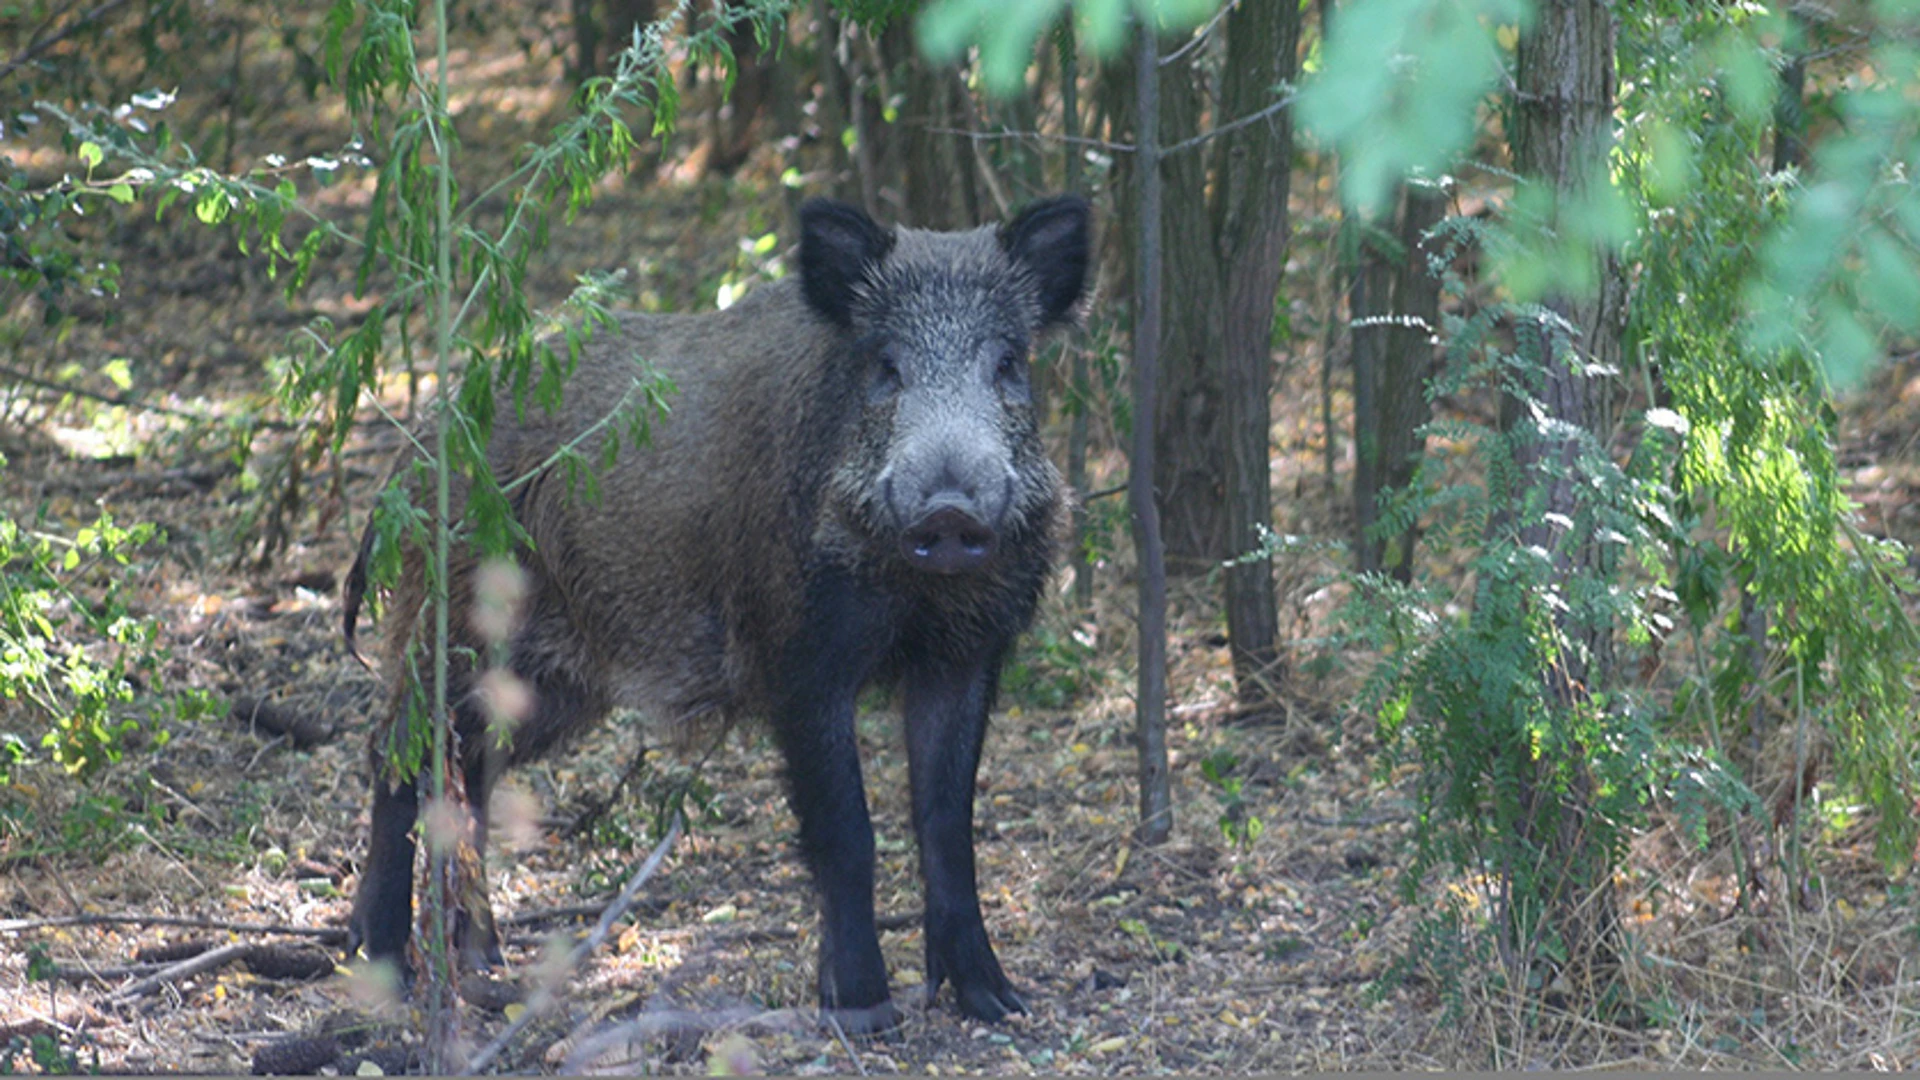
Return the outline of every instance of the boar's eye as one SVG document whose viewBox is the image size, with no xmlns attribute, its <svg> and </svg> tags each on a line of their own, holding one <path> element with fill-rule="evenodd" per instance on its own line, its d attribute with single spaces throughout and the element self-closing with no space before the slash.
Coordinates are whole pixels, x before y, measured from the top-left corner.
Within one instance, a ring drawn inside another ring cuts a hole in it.
<svg viewBox="0 0 1920 1080">
<path fill-rule="evenodd" d="M 897 360 L 891 349 L 883 348 L 876 351 L 874 372 L 871 390 L 874 397 L 878 400 L 884 400 L 899 392 L 903 383 Z"/>
<path fill-rule="evenodd" d="M 1009 346 L 1001 352 L 997 363 L 996 378 L 1002 382 L 1011 385 L 1017 385 L 1025 381 L 1026 368 L 1024 351 Z"/>
</svg>

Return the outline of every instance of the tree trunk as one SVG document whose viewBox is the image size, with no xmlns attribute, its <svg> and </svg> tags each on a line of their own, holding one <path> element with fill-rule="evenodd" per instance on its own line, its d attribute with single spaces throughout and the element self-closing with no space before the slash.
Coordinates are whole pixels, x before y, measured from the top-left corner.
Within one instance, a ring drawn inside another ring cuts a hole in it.
<svg viewBox="0 0 1920 1080">
<path fill-rule="evenodd" d="M 1353 381 L 1355 462 L 1352 483 L 1355 516 L 1353 540 L 1357 571 L 1365 574 L 1381 570 L 1381 544 L 1372 536 L 1381 486 L 1381 384 L 1393 307 L 1394 262 L 1382 239 L 1394 228 L 1394 204 L 1390 201 L 1386 210 L 1371 220 L 1358 223 L 1358 234 L 1352 246 L 1354 262 L 1350 299 L 1349 350 Z"/>
<path fill-rule="evenodd" d="M 1617 268 L 1606 255 L 1598 255 L 1598 286 L 1586 295 L 1559 294 L 1545 298 L 1541 314 L 1520 326 L 1520 345 L 1538 365 L 1538 406 L 1546 415 L 1515 458 L 1521 481 L 1515 495 L 1539 508 L 1521 520 L 1520 544 L 1551 553 L 1553 588 L 1564 599 L 1577 579 L 1606 580 L 1605 550 L 1593 540 L 1573 542 L 1567 527 L 1579 512 L 1577 460 L 1583 438 L 1601 438 L 1607 427 L 1606 388 L 1591 371 L 1613 369 L 1619 349 L 1624 292 Z M 1535 25 L 1519 41 L 1512 143 L 1515 168 L 1524 178 L 1553 188 L 1559 206 L 1579 203 L 1588 184 L 1605 183 L 1614 87 L 1614 21 L 1606 0 L 1542 0 Z M 1594 849 L 1590 825 L 1595 788 L 1586 753 L 1576 740 L 1567 740 L 1564 761 L 1545 754 L 1533 765 L 1538 779 L 1524 790 L 1523 838 L 1554 868 L 1559 887 L 1543 916 L 1558 935 L 1570 961 L 1603 978 L 1613 968 L 1618 922 L 1608 875 L 1611 854 Z M 1563 603 L 1554 615 L 1562 647 L 1544 678 L 1546 693 L 1566 717 L 1592 707 L 1612 683 L 1611 629 L 1590 614 L 1577 619 Z"/>
<path fill-rule="evenodd" d="M 1156 479 L 1162 504 L 1168 557 L 1174 571 L 1209 573 L 1232 554 L 1228 530 L 1222 333 L 1225 291 L 1208 202 L 1210 183 L 1207 154 L 1190 150 L 1165 157 L 1162 169 L 1164 196 L 1162 239 L 1165 262 L 1161 392 L 1155 413 L 1136 411 L 1136 417 L 1153 416 L 1157 459 Z M 1159 138 L 1165 146 L 1197 135 L 1206 105 L 1196 61 L 1204 50 L 1194 48 L 1183 60 L 1162 69 Z"/>
<path fill-rule="evenodd" d="M 1134 401 L 1135 426 L 1151 416 L 1156 455 L 1155 471 L 1170 569 L 1211 574 L 1223 561 L 1259 548 L 1259 527 L 1270 525 L 1270 392 L 1273 310 L 1286 247 L 1291 123 L 1282 109 L 1207 142 L 1164 155 L 1161 173 L 1165 194 L 1158 238 L 1164 251 L 1160 392 L 1152 411 Z M 1224 64 L 1198 46 L 1162 69 L 1156 141 L 1168 146 L 1196 138 L 1204 118 L 1217 127 L 1252 116 L 1274 104 L 1277 86 L 1294 72 L 1300 18 L 1296 6 L 1267 0 L 1241 3 L 1226 19 Z M 1238 691 L 1245 700 L 1257 701 L 1271 689 L 1277 674 L 1277 611 L 1269 563 L 1259 560 L 1228 570 L 1225 597 Z M 1116 129 L 1144 144 L 1144 127 L 1124 90 L 1137 84 L 1136 60 L 1114 65 L 1102 91 Z M 1119 189 L 1123 220 L 1136 214 L 1139 161 L 1122 161 Z M 1215 68 L 1220 72 L 1220 100 L 1211 106 L 1202 88 Z"/>
<path fill-rule="evenodd" d="M 863 200 L 859 165 L 841 137 L 852 124 L 854 85 L 844 60 L 846 28 L 828 0 L 812 0 L 812 42 L 816 51 L 814 76 L 819 89 L 815 119 L 819 141 L 826 147 L 831 162 L 832 194 L 843 201 L 858 202 Z"/>
<path fill-rule="evenodd" d="M 905 211 L 901 222 L 920 228 L 949 230 L 975 225 L 963 200 L 963 178 L 973 170 L 972 150 L 964 138 L 939 130 L 963 127 L 956 115 L 963 107 L 954 102 L 954 91 L 963 89 L 952 68 L 934 66 L 913 44 L 909 20 L 895 20 L 882 37 L 882 52 L 890 66 L 895 86 L 904 87 L 900 116 L 893 126 L 901 142 L 900 168 Z"/>
<path fill-rule="evenodd" d="M 1214 229 L 1225 294 L 1220 367 L 1224 396 L 1223 457 L 1228 556 L 1239 556 L 1259 549 L 1273 520 L 1271 496 L 1271 367 L 1275 299 L 1285 262 L 1292 141 L 1290 112 L 1283 109 L 1216 139 Z M 1253 115 L 1273 103 L 1276 86 L 1293 79 L 1300 22 L 1297 3 L 1243 2 L 1227 16 L 1220 124 Z M 1234 563 L 1227 571 L 1225 603 L 1237 692 L 1244 703 L 1266 699 L 1280 679 L 1276 598 L 1269 558 Z"/>
<path fill-rule="evenodd" d="M 1425 441 L 1416 433 L 1432 416 L 1424 391 L 1432 370 L 1434 336 L 1438 321 L 1439 279 L 1429 269 L 1426 235 L 1443 216 L 1446 199 L 1440 190 L 1423 184 L 1403 184 L 1397 189 L 1389 208 L 1361 242 L 1360 266 L 1353 289 L 1353 343 L 1356 463 L 1353 481 L 1356 567 L 1361 573 L 1386 571 L 1403 583 L 1411 581 L 1411 557 L 1417 531 L 1411 526 L 1390 537 L 1375 534 L 1382 495 L 1405 488 L 1414 476 Z M 1392 250 L 1385 250 L 1390 229 Z"/>
<path fill-rule="evenodd" d="M 761 114 L 772 106 L 781 42 L 772 40 L 766 49 L 761 48 L 752 23 L 744 18 L 725 29 L 725 37 L 734 59 L 733 87 L 723 101 L 716 102 L 711 133 L 713 148 L 707 159 L 706 173 L 729 174 L 744 163 L 764 137 L 758 130 Z M 718 90 L 726 90 L 722 81 Z"/>
<path fill-rule="evenodd" d="M 570 6 L 576 47 L 569 61 L 569 77 L 576 83 L 592 76 L 613 74 L 610 60 L 630 45 L 635 27 L 645 27 L 655 19 L 655 0 L 574 0 Z"/>
<path fill-rule="evenodd" d="M 1381 374 L 1381 476 L 1386 490 L 1403 490 L 1413 482 L 1424 452 L 1425 439 L 1419 430 L 1431 420 L 1432 410 L 1425 391 L 1435 369 L 1435 344 L 1439 326 L 1440 276 L 1431 268 L 1430 255 L 1435 241 L 1428 235 L 1444 216 L 1447 203 L 1445 191 L 1432 185 L 1406 184 L 1399 238 L 1404 257 L 1396 275 L 1394 289 L 1397 320 L 1391 329 Z M 1411 523 L 1383 544 L 1383 566 L 1403 585 L 1412 581 L 1412 558 L 1417 535 L 1417 524 Z"/>
<path fill-rule="evenodd" d="M 1129 490 L 1139 567 L 1139 632 L 1136 704 L 1140 819 L 1136 836 L 1148 846 L 1164 842 L 1171 834 L 1172 814 L 1166 740 L 1166 577 L 1158 508 L 1153 481 L 1156 446 L 1151 426 L 1137 422 L 1133 430 Z M 1136 415 L 1152 416 L 1158 390 L 1162 266 L 1161 255 L 1161 182 L 1158 138 L 1159 86 L 1156 35 L 1150 23 L 1139 26 L 1136 66 L 1136 114 L 1143 119 L 1138 145 L 1138 230 L 1132 378 Z"/>
</svg>

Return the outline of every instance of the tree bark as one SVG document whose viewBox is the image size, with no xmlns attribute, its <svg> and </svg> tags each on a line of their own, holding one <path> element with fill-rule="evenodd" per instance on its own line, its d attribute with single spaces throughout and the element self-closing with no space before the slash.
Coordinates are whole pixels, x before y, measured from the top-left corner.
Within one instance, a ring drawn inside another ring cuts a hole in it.
<svg viewBox="0 0 1920 1080">
<path fill-rule="evenodd" d="M 1433 271 L 1430 261 L 1434 240 L 1429 234 L 1445 215 L 1447 200 L 1442 188 L 1420 184 L 1407 184 L 1401 214 L 1399 240 L 1404 256 L 1396 274 L 1394 291 L 1397 320 L 1391 329 L 1381 374 L 1381 478 L 1386 490 L 1405 490 L 1414 480 L 1426 445 L 1422 429 L 1433 417 L 1426 390 L 1435 369 L 1435 345 L 1439 324 L 1440 276 Z M 1412 559 L 1418 531 L 1416 522 L 1383 541 L 1383 564 L 1388 573 L 1404 585 L 1412 581 Z"/>
<path fill-rule="evenodd" d="M 1355 461 L 1352 482 L 1354 509 L 1353 544 L 1358 572 L 1378 572 L 1381 568 L 1381 547 L 1371 534 L 1377 515 L 1377 502 L 1381 487 L 1381 385 L 1393 308 L 1394 254 L 1384 248 L 1383 236 L 1391 233 L 1394 221 L 1393 203 L 1386 211 L 1358 225 L 1359 233 L 1353 244 L 1354 265 L 1350 296 L 1349 353 L 1353 380 Z"/>
<path fill-rule="evenodd" d="M 1438 321 L 1439 279 L 1429 270 L 1426 235 L 1443 216 L 1446 197 L 1434 187 L 1412 183 L 1399 186 L 1388 211 L 1370 226 L 1360 244 L 1360 258 L 1353 288 L 1353 347 L 1356 461 L 1353 483 L 1355 519 L 1354 547 L 1356 567 L 1362 573 L 1386 571 L 1403 583 L 1409 582 L 1416 529 L 1411 526 L 1390 537 L 1375 535 L 1381 496 L 1406 487 L 1413 479 L 1425 441 L 1416 433 L 1432 416 L 1424 391 L 1432 370 L 1434 336 Z"/>
<path fill-rule="evenodd" d="M 1604 580 L 1609 574 L 1601 544 L 1568 534 L 1579 511 L 1577 460 L 1585 440 L 1599 437 L 1608 427 L 1606 392 L 1595 371 L 1612 370 L 1618 358 L 1625 290 L 1611 257 L 1596 253 L 1598 285 L 1586 295 L 1560 294 L 1546 297 L 1538 315 L 1520 324 L 1521 348 L 1537 363 L 1537 405 L 1545 417 L 1515 455 L 1521 481 L 1515 495 L 1540 507 L 1520 521 L 1519 544 L 1551 553 L 1552 588 L 1565 600 L 1575 579 Z M 1614 89 L 1614 20 L 1606 0 L 1541 0 L 1535 25 L 1520 37 L 1512 140 L 1515 168 L 1524 178 L 1553 188 L 1557 207 L 1579 202 L 1589 184 L 1605 182 Z M 1559 935 L 1569 960 L 1604 978 L 1614 965 L 1618 923 L 1608 873 L 1612 858 L 1594 847 L 1591 823 L 1596 788 L 1584 746 L 1566 739 L 1563 759 L 1545 753 L 1533 764 L 1535 779 L 1524 792 L 1523 837 L 1559 878 L 1545 918 Z M 1545 693 L 1566 716 L 1592 707 L 1612 683 L 1611 629 L 1589 611 L 1577 613 L 1565 602 L 1554 613 L 1561 647 L 1543 678 Z"/>
<path fill-rule="evenodd" d="M 1136 418 L 1152 417 L 1157 445 L 1156 481 L 1162 503 L 1168 557 L 1173 570 L 1206 574 L 1231 555 L 1226 503 L 1223 335 L 1225 284 L 1214 238 L 1207 154 L 1188 151 L 1166 157 L 1162 167 L 1164 198 L 1162 237 L 1165 262 L 1161 395 L 1153 413 L 1136 407 Z M 1177 143 L 1198 134 L 1207 109 L 1197 62 L 1204 50 L 1196 49 L 1162 71 L 1158 136 L 1163 146 Z"/>
<path fill-rule="evenodd" d="M 1271 528 L 1271 374 L 1274 307 L 1286 254 L 1292 140 L 1290 111 L 1282 109 L 1260 122 L 1245 125 L 1215 140 L 1214 238 L 1225 291 L 1220 364 L 1224 419 L 1222 447 L 1227 554 L 1231 559 L 1262 547 L 1262 528 Z M 1297 3 L 1245 0 L 1227 16 L 1220 124 L 1255 114 L 1272 103 L 1276 86 L 1293 80 L 1300 22 Z M 1244 703 L 1267 699 L 1280 679 L 1277 604 L 1269 558 L 1234 563 L 1227 569 L 1225 604 L 1237 693 Z"/>
</svg>

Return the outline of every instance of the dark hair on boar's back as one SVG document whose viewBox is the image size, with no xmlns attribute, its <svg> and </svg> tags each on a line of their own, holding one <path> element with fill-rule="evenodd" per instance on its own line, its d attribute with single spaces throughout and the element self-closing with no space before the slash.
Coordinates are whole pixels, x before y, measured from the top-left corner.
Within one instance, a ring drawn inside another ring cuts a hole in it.
<svg viewBox="0 0 1920 1080">
<path fill-rule="evenodd" d="M 638 708 L 664 724 L 752 716 L 767 721 L 786 760 L 790 799 L 822 909 L 819 1002 L 852 1031 L 875 1032 L 898 1024 L 873 920 L 874 845 L 853 730 L 856 696 L 871 682 L 899 688 L 924 886 L 927 995 L 950 981 L 961 1012 L 990 1022 L 1025 1007 L 989 945 L 978 902 L 971 832 L 976 771 L 1002 658 L 1034 616 L 1064 511 L 1060 478 L 1042 450 L 1029 380 L 1029 354 L 1038 336 L 1073 320 L 1088 283 L 1089 206 L 1069 195 L 1035 203 L 1004 225 L 951 234 L 881 226 L 855 207 L 817 199 L 801 206 L 798 275 L 754 291 L 727 311 L 693 316 L 627 315 L 591 340 L 556 412 L 500 417 L 487 451 L 497 477 L 528 477 L 511 496 L 527 541 L 516 553 L 524 594 L 508 641 L 509 667 L 532 694 L 507 750 L 493 750 L 469 657 L 486 651 L 468 616 L 479 566 L 471 553 L 456 553 L 451 569 L 455 746 L 474 816 L 475 849 L 485 841 L 487 796 L 500 769 L 544 754 L 619 706 Z M 353 947 L 398 962 L 410 935 L 417 780 L 396 765 L 411 693 L 404 658 L 426 600 L 425 553 L 410 547 L 385 609 L 391 698 L 373 737 L 374 820 L 351 919 Z M 542 465 L 573 441 L 594 461 L 606 415 L 651 367 L 678 387 L 645 447 L 622 451 L 590 503 Z M 483 896 L 462 906 L 461 949 L 474 962 L 499 958 Z M 349 642 L 366 586 L 370 526 L 344 596 Z"/>
</svg>

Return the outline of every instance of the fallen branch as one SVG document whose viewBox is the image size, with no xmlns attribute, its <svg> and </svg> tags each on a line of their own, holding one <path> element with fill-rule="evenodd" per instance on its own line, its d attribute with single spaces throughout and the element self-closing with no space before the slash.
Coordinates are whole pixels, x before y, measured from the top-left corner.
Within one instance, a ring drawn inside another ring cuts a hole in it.
<svg viewBox="0 0 1920 1080">
<path fill-rule="evenodd" d="M 137 962 L 132 964 L 101 966 L 78 966 L 56 965 L 53 971 L 53 978 L 70 983 L 81 983 L 92 981 L 105 983 L 127 978 L 149 976 L 170 966 L 169 964 L 154 962 Z"/>
<path fill-rule="evenodd" d="M 604 900 L 522 912 L 498 920 L 498 925 L 505 927 L 527 927 L 573 919 L 598 918 L 614 900 L 610 897 Z M 646 914 L 660 914 L 673 902 L 668 898 L 651 898 L 644 902 L 635 902 L 634 909 Z"/>
<path fill-rule="evenodd" d="M 280 703 L 243 694 L 234 696 L 230 702 L 229 719 L 248 730 L 274 737 L 287 736 L 296 749 L 307 749 L 330 740 L 336 732 L 333 726 Z"/>
<path fill-rule="evenodd" d="M 615 923 L 631 908 L 640 890 L 657 870 L 681 832 L 681 815 L 676 812 L 667 833 L 601 916 L 593 931 L 571 951 L 562 970 L 538 989 L 525 1008 L 490 1044 L 469 1060 L 460 1073 L 477 1074 L 499 1056 L 523 1030 L 552 1008 L 558 996 L 555 987 L 609 936 Z"/>
<path fill-rule="evenodd" d="M 65 492 L 90 492 L 113 489 L 182 487 L 203 495 L 219 482 L 240 472 L 240 467 L 232 461 L 223 461 L 208 465 L 175 467 L 157 470 L 118 470 L 101 473 L 79 473 L 47 477 L 41 482 L 44 490 Z"/>
<path fill-rule="evenodd" d="M 278 924 L 242 923 L 200 917 L 136 914 L 96 914 L 0 920 L 0 933 L 12 933 L 46 928 L 99 925 L 144 925 L 216 930 L 239 934 L 280 935 L 310 937 L 324 944 L 344 945 L 349 932 L 344 928 L 299 926 Z"/>
</svg>

